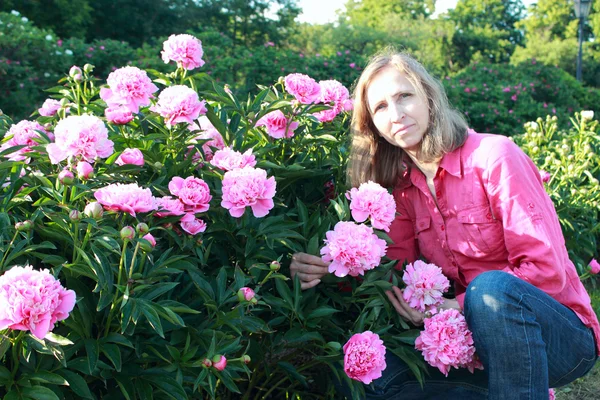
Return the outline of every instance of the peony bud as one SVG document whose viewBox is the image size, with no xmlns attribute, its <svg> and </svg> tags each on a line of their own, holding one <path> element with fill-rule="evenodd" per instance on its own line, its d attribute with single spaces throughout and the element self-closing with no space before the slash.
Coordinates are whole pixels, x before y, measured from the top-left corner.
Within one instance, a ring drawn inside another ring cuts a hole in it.
<svg viewBox="0 0 600 400">
<path fill-rule="evenodd" d="M 547 183 L 551 178 L 551 174 L 548 172 L 543 170 L 539 172 L 541 176 L 542 182 Z"/>
<path fill-rule="evenodd" d="M 69 71 L 69 76 L 75 80 L 76 81 L 81 81 L 82 79 L 82 69 L 77 66 L 72 66 Z"/>
<path fill-rule="evenodd" d="M 238 290 L 237 295 L 240 302 L 247 301 L 251 301 L 255 296 L 255 292 L 251 289 L 247 287 L 243 287 Z"/>
<path fill-rule="evenodd" d="M 280 263 L 277 261 L 272 261 L 270 265 L 270 270 L 275 272 L 280 270 L 278 269 L 282 268 L 281 267 Z"/>
<path fill-rule="evenodd" d="M 82 219 L 82 215 L 81 214 L 78 210 L 71 210 L 69 213 L 69 217 L 70 221 L 75 222 L 77 222 L 81 220 Z"/>
<path fill-rule="evenodd" d="M 243 363 L 247 365 L 248 364 L 252 361 L 251 360 L 250 356 L 247 355 L 243 355 L 242 358 Z"/>
<path fill-rule="evenodd" d="M 223 371 L 226 367 L 227 363 L 225 356 L 221 355 L 215 355 L 212 360 L 212 365 L 215 369 L 219 371 Z"/>
<path fill-rule="evenodd" d="M 600 272 L 600 264 L 596 259 L 592 259 L 592 260 L 589 264 L 591 271 L 589 271 L 593 274 L 599 274 Z"/>
<path fill-rule="evenodd" d="M 59 173 L 58 178 L 60 183 L 64 185 L 70 185 L 72 184 L 74 180 L 74 176 L 72 172 L 68 169 L 64 169 Z"/>
<path fill-rule="evenodd" d="M 211 360 L 207 358 L 205 358 L 202 362 L 203 367 L 208 368 L 209 368 L 213 365 Z"/>
<path fill-rule="evenodd" d="M 29 220 L 27 220 L 22 222 L 17 222 L 15 225 L 15 229 L 20 232 L 27 232 L 33 229 L 33 222 Z"/>
<path fill-rule="evenodd" d="M 138 233 L 143 235 L 149 232 L 149 228 L 147 224 L 145 223 L 138 223 L 136 227 L 136 230 Z"/>
<path fill-rule="evenodd" d="M 83 68 L 83 69 L 86 73 L 90 73 L 94 70 L 94 66 L 88 63 L 86 63 Z"/>
<path fill-rule="evenodd" d="M 87 162 L 83 161 L 79 161 L 76 167 L 76 169 L 78 174 L 78 178 L 82 180 L 86 180 L 92 177 L 93 177 L 94 173 L 93 167 Z"/>
<path fill-rule="evenodd" d="M 588 110 L 586 111 L 581 111 L 581 116 L 582 120 L 592 120 L 594 117 L 594 111 Z"/>
<path fill-rule="evenodd" d="M 153 249 L 156 245 L 156 240 L 153 236 L 152 234 L 148 233 L 142 237 L 143 239 L 147 240 L 150 244 Z M 151 251 L 151 249 L 148 250 L 144 249 L 146 251 Z"/>
<path fill-rule="evenodd" d="M 84 209 L 84 213 L 87 217 L 95 219 L 100 219 L 102 216 L 104 211 L 103 206 L 96 202 L 92 202 L 88 204 L 87 204 L 85 208 Z"/>
<path fill-rule="evenodd" d="M 135 231 L 133 227 L 129 226 L 124 226 L 120 231 L 120 237 L 124 240 L 130 240 L 134 238 L 135 236 Z"/>
</svg>

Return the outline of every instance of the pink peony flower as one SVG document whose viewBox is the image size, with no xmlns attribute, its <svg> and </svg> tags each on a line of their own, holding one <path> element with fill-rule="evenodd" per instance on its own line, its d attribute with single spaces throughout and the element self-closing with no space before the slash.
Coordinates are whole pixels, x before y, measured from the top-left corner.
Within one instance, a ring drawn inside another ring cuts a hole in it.
<svg viewBox="0 0 600 400">
<path fill-rule="evenodd" d="M 223 371 L 226 367 L 227 363 L 225 356 L 221 355 L 217 355 L 213 357 L 212 362 L 212 366 L 219 371 Z"/>
<path fill-rule="evenodd" d="M 157 209 L 156 199 L 152 195 L 150 189 L 144 189 L 134 183 L 128 184 L 114 183 L 97 190 L 93 195 L 99 203 L 103 205 L 105 209 L 109 210 L 126 212 L 135 217 L 138 212 L 148 212 Z"/>
<path fill-rule="evenodd" d="M 184 179 L 180 177 L 173 177 L 168 186 L 171 194 L 178 197 L 184 205 L 185 212 L 197 213 L 206 212 L 209 208 L 209 203 L 212 198 L 210 194 L 210 190 L 206 182 L 201 179 L 190 176 Z"/>
<path fill-rule="evenodd" d="M 294 130 L 299 126 L 298 122 L 290 122 L 285 116 L 281 110 L 275 110 L 265 115 L 257 121 L 256 126 L 264 126 L 267 132 L 271 137 L 276 138 L 290 138 L 294 136 Z"/>
<path fill-rule="evenodd" d="M 336 80 L 327 80 L 325 81 L 320 81 L 319 84 L 321 88 L 321 102 L 330 105 L 332 108 L 328 110 L 321 111 L 314 114 L 317 119 L 322 122 L 330 122 L 343 110 L 345 105 L 348 106 L 346 101 L 349 99 L 349 90 Z"/>
<path fill-rule="evenodd" d="M 191 235 L 195 235 L 202 232 L 206 231 L 206 224 L 203 220 L 196 218 L 192 217 L 192 218 L 184 218 L 180 221 L 180 225 L 183 230 Z M 191 213 L 187 215 L 192 215 Z"/>
<path fill-rule="evenodd" d="M 206 113 L 205 101 L 200 101 L 196 92 L 192 89 L 186 86 L 180 85 L 175 85 L 165 89 L 159 94 L 157 103 L 149 109 L 158 113 L 165 118 L 165 122 L 169 127 L 178 123 L 184 122 L 191 124 L 202 114 Z"/>
<path fill-rule="evenodd" d="M 344 355 L 344 370 L 348 377 L 366 384 L 370 384 L 375 379 L 382 377 L 382 372 L 386 367 L 385 357 L 386 349 L 378 335 L 370 331 L 364 331 L 366 332 L 354 334 L 343 347 Z"/>
<path fill-rule="evenodd" d="M 263 169 L 248 166 L 226 172 L 222 184 L 222 193 L 223 191 L 221 206 L 229 210 L 231 216 L 238 218 L 243 215 L 247 206 L 251 207 L 254 216 L 258 218 L 266 216 L 274 206 L 273 198 L 276 192 L 276 183 L 274 177 L 267 178 L 267 173 Z"/>
<path fill-rule="evenodd" d="M 152 247 L 155 247 L 157 243 L 155 238 L 154 237 L 151 233 L 148 233 L 145 235 L 141 237 L 146 240 L 150 243 Z"/>
<path fill-rule="evenodd" d="M 478 369 L 484 369 L 475 354 L 475 349 L 471 331 L 468 329 L 466 321 L 463 315 L 456 309 L 444 310 L 430 318 L 424 320 L 425 327 L 415 342 L 415 348 L 421 351 L 426 361 L 431 365 L 437 368 L 447 376 L 451 367 L 458 368 L 468 368 L 472 373 L 476 367 Z"/>
<path fill-rule="evenodd" d="M 51 99 L 46 99 L 43 104 L 41 108 L 38 109 L 39 114 L 42 116 L 54 116 L 61 107 L 61 104 L 59 100 Z"/>
<path fill-rule="evenodd" d="M 555 391 L 553 388 L 550 388 L 549 391 L 549 400 L 556 400 L 556 396 Z"/>
<path fill-rule="evenodd" d="M 375 235 L 372 228 L 365 225 L 350 222 L 340 221 L 335 225 L 334 230 L 326 233 L 325 246 L 320 250 L 324 262 L 332 262 L 329 266 L 329 272 L 334 274 L 339 277 L 364 275 L 364 271 L 372 269 L 379 265 L 386 251 L 386 242 Z"/>
<path fill-rule="evenodd" d="M 543 170 L 539 172 L 541 176 L 542 182 L 546 183 L 550 181 L 551 177 L 551 174 L 548 172 Z"/>
<path fill-rule="evenodd" d="M 228 147 L 216 152 L 210 162 L 213 165 L 222 170 L 229 171 L 238 168 L 242 168 L 246 166 L 254 167 L 256 165 L 256 161 L 255 157 L 252 153 L 252 149 L 249 149 L 243 154 Z"/>
<path fill-rule="evenodd" d="M 38 122 L 24 120 L 12 126 L 8 131 L 5 136 L 11 138 L 0 146 L 0 152 L 12 147 L 25 145 L 26 146 L 14 152 L 10 153 L 5 156 L 10 160 L 15 161 L 28 161 L 27 154 L 34 151 L 32 147 L 38 145 L 38 142 L 34 139 L 41 138 L 40 131 L 52 138 L 53 136 L 48 133 Z"/>
<path fill-rule="evenodd" d="M 188 34 L 181 34 L 177 35 L 171 35 L 163 44 L 163 50 L 161 53 L 162 58 L 165 63 L 169 63 L 169 61 L 175 61 L 178 65 L 187 70 L 191 70 L 203 66 L 205 62 L 202 60 L 203 52 L 202 44 L 200 40 Z"/>
<path fill-rule="evenodd" d="M 420 260 L 417 260 L 412 264 L 407 265 L 402 278 L 406 286 L 403 292 L 403 298 L 411 307 L 421 312 L 429 311 L 436 312 L 436 306 L 443 304 L 444 300 L 443 293 L 447 291 L 450 286 L 450 282 L 443 274 L 441 268 L 433 264 L 427 264 Z"/>
<path fill-rule="evenodd" d="M 199 130 L 203 131 L 200 135 L 195 138 L 193 142 L 197 144 L 197 140 L 208 140 L 202 144 L 202 150 L 207 161 L 211 160 L 213 156 L 213 148 L 219 149 L 223 149 L 225 146 L 223 138 L 206 116 L 202 116 L 197 120 L 198 124 L 194 123 L 189 126 L 192 131 Z M 193 149 L 194 147 L 190 145 L 189 149 Z M 199 161 L 199 153 L 197 156 Z"/>
<path fill-rule="evenodd" d="M 250 301 L 255 298 L 255 293 L 253 289 L 247 287 L 243 287 L 239 289 L 237 294 L 240 301 Z"/>
<path fill-rule="evenodd" d="M 384 188 L 375 182 L 370 181 L 360 185 L 359 188 L 353 188 L 345 195 L 350 201 L 350 209 L 353 217 L 356 222 L 363 222 L 370 217 L 372 226 L 377 229 L 381 229 L 388 232 L 391 224 L 395 218 L 396 206 L 393 196 Z"/>
<path fill-rule="evenodd" d="M 48 144 L 46 149 L 53 165 L 69 157 L 79 158 L 92 163 L 97 158 L 106 158 L 113 154 L 114 143 L 108 139 L 108 131 L 105 125 L 99 118 L 89 115 L 83 115 L 79 116 L 70 116 L 58 122 L 55 129 L 55 143 Z"/>
<path fill-rule="evenodd" d="M 82 180 L 86 180 L 93 176 L 94 169 L 93 168 L 89 163 L 84 161 L 80 161 L 79 163 L 78 161 L 76 168 L 78 176 L 78 178 Z"/>
<path fill-rule="evenodd" d="M 118 106 L 114 108 L 105 108 L 105 116 L 108 122 L 112 123 L 116 125 L 124 125 L 132 121 L 134 118 L 133 114 L 130 109 L 124 106 Z"/>
<path fill-rule="evenodd" d="M 591 269 L 590 273 L 591 272 L 593 274 L 599 274 L 600 272 L 600 264 L 596 259 L 592 259 L 589 265 Z"/>
<path fill-rule="evenodd" d="M 140 166 L 144 166 L 144 157 L 142 153 L 139 149 L 135 148 L 126 148 L 119 156 L 115 161 L 115 164 L 122 166 L 123 165 L 128 164 Z"/>
<path fill-rule="evenodd" d="M 74 307 L 76 300 L 76 295 L 74 291 L 65 289 L 58 280 L 51 275 L 48 270 L 35 270 L 30 266 L 21 267 L 15 266 L 0 276 L 0 330 L 8 328 L 15 330 L 29 331 L 41 340 L 53 329 L 56 322 L 66 319 Z"/>
<path fill-rule="evenodd" d="M 125 107 L 133 113 L 138 113 L 141 106 L 146 106 L 150 105 L 150 100 L 158 89 L 158 87 L 152 83 L 146 72 L 136 67 L 128 66 L 116 70 L 110 73 L 107 79 L 109 88 L 101 88 L 100 92 L 100 96 L 113 111 L 121 106 Z M 121 111 L 121 119 L 123 119 L 123 114 Z"/>
<path fill-rule="evenodd" d="M 184 207 L 183 203 L 177 198 L 173 198 L 170 196 L 163 196 L 165 197 L 156 198 L 157 210 L 159 211 L 154 214 L 158 217 L 176 216 L 185 214 Z"/>
<path fill-rule="evenodd" d="M 301 104 L 308 104 L 320 102 L 320 97 L 321 89 L 319 84 L 313 79 L 306 75 L 298 73 L 286 75 L 284 82 L 286 91 L 295 97 Z"/>
</svg>

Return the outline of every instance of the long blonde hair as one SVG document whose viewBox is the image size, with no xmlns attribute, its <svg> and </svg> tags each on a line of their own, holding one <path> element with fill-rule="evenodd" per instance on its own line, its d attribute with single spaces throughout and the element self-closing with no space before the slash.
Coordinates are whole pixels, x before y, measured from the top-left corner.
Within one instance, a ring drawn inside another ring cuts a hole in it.
<svg viewBox="0 0 600 400">
<path fill-rule="evenodd" d="M 357 186 L 371 179 L 385 187 L 394 187 L 406 169 L 403 160 L 408 160 L 402 149 L 389 143 L 381 137 L 373 122 L 367 100 L 367 90 L 373 79 L 386 66 L 391 65 L 404 74 L 414 87 L 418 95 L 427 100 L 429 105 L 429 123 L 417 154 L 419 160 L 430 162 L 461 146 L 466 139 L 468 126 L 461 114 L 450 106 L 443 85 L 436 79 L 417 61 L 407 53 L 397 52 L 392 49 L 386 49 L 372 58 L 359 78 L 354 91 L 354 108 L 352 120 L 352 144 L 348 169 L 348 177 L 352 186 Z"/>
</svg>

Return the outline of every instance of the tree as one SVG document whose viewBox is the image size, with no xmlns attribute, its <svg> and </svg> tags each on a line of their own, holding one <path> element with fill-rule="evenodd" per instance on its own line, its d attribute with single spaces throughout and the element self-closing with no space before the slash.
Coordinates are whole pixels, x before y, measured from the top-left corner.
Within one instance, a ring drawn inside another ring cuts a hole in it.
<svg viewBox="0 0 600 400">
<path fill-rule="evenodd" d="M 524 7 L 521 0 L 459 0 L 455 9 L 449 11 L 446 17 L 455 24 L 456 33 L 453 37 L 452 46 L 452 62 L 454 67 L 462 67 L 468 65 L 471 61 L 479 59 L 496 63 L 508 61 L 516 46 L 522 43 L 524 34 L 514 25 L 523 17 Z"/>
<path fill-rule="evenodd" d="M 372 28 L 381 28 L 387 18 L 392 15 L 396 16 L 402 19 L 417 19 L 421 17 L 428 17 L 434 12 L 435 0 L 389 0 L 385 1 L 379 0 L 349 0 L 346 4 L 346 10 L 342 17 L 350 24 L 355 25 L 368 26 Z"/>
</svg>

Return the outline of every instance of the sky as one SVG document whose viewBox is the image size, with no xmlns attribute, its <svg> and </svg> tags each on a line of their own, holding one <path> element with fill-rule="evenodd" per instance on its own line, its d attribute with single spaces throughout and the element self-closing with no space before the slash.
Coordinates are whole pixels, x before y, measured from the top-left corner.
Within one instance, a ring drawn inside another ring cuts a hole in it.
<svg viewBox="0 0 600 400">
<path fill-rule="evenodd" d="M 298 3 L 303 10 L 303 12 L 299 17 L 299 22 L 306 22 L 316 24 L 321 24 L 329 22 L 333 22 L 336 18 L 336 11 L 342 8 L 347 0 L 299 0 Z M 433 15 L 442 13 L 451 8 L 455 7 L 457 0 L 438 0 L 436 4 L 436 13 Z M 526 7 L 527 6 L 535 2 L 535 0 L 522 0 Z"/>
</svg>

